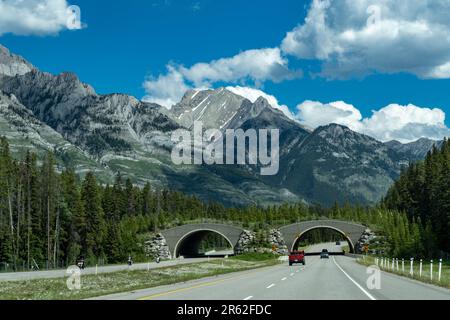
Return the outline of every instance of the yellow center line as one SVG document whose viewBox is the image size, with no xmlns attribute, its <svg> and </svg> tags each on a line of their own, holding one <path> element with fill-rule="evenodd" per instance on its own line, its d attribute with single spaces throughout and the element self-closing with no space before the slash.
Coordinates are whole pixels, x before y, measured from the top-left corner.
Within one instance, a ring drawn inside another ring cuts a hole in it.
<svg viewBox="0 0 450 320">
<path fill-rule="evenodd" d="M 151 295 L 139 298 L 136 300 L 150 300 L 156 298 L 173 294 L 191 290 L 199 288 L 213 285 L 236 279 L 243 278 L 247 276 L 255 274 L 263 271 L 266 269 L 272 268 L 275 266 L 267 266 L 269 267 L 264 267 L 259 269 L 256 271 L 250 272 L 244 275 L 242 275 L 236 276 L 214 281 L 207 282 L 200 284 L 188 287 L 178 289 Z M 277 266 L 276 264 L 275 267 Z"/>
</svg>

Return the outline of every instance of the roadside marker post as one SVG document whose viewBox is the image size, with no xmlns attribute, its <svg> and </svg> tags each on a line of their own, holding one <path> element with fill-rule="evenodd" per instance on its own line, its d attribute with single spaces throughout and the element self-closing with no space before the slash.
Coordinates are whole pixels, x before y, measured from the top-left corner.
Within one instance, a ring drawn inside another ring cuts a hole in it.
<svg viewBox="0 0 450 320">
<path fill-rule="evenodd" d="M 410 269 L 410 275 L 413 276 L 414 274 L 413 266 L 414 260 L 414 258 L 411 258 Z"/>
<path fill-rule="evenodd" d="M 421 260 L 420 258 L 419 274 L 419 277 L 422 277 L 423 261 L 422 258 Z"/>
<path fill-rule="evenodd" d="M 150 269 L 150 262 L 148 262 L 147 265 L 147 270 L 149 273 Z"/>
<path fill-rule="evenodd" d="M 433 260 L 431 260 L 430 265 L 430 279 L 432 282 L 433 278 Z"/>
<path fill-rule="evenodd" d="M 396 260 L 396 270 L 399 271 L 399 262 L 397 257 Z"/>
<path fill-rule="evenodd" d="M 406 272 L 405 271 L 404 257 L 403 259 L 402 257 L 402 273 Z"/>
<path fill-rule="evenodd" d="M 395 260 L 396 259 L 392 258 L 392 264 L 391 269 L 394 270 L 395 268 Z"/>
<path fill-rule="evenodd" d="M 439 258 L 439 263 L 438 276 L 438 280 L 440 283 L 441 279 L 442 263 L 442 257 L 440 260 Z"/>
<path fill-rule="evenodd" d="M 98 275 L 98 264 L 96 264 L 95 275 Z"/>
</svg>

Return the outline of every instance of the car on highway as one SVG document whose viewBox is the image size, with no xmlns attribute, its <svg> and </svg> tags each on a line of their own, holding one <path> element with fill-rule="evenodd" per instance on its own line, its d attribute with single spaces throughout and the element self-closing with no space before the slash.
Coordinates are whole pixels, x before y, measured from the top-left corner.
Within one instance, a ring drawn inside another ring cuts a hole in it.
<svg viewBox="0 0 450 320">
<path fill-rule="evenodd" d="M 336 241 L 336 245 L 339 246 L 341 245 L 341 242 L 340 241 Z"/>
<path fill-rule="evenodd" d="M 328 259 L 329 257 L 329 253 L 327 249 L 323 249 L 320 255 L 320 258 L 323 259 Z"/>
<path fill-rule="evenodd" d="M 293 264 L 300 263 L 304 265 L 306 264 L 305 257 L 305 252 L 303 251 L 292 251 L 290 252 L 289 253 L 289 266 L 292 266 Z"/>
</svg>

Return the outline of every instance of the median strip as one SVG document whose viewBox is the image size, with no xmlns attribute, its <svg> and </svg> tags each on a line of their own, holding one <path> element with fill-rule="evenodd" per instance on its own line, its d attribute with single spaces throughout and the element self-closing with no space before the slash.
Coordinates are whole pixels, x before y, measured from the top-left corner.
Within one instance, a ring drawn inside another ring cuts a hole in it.
<svg viewBox="0 0 450 320">
<path fill-rule="evenodd" d="M 69 290 L 67 284 L 68 278 L 62 278 L 40 279 L 25 281 L 20 281 L 2 282 L 0 286 L 0 300 L 16 299 L 25 300 L 29 299 L 34 300 L 46 300 L 83 299 L 104 296 L 119 293 L 123 293 L 160 286 L 179 283 L 225 274 L 254 269 L 259 269 L 276 265 L 278 262 L 275 258 L 261 261 L 252 260 L 244 255 L 242 256 L 219 260 L 212 260 L 209 262 L 193 263 L 147 270 L 129 270 L 110 273 L 95 274 L 89 275 L 81 275 L 81 290 Z M 40 288 L 47 288 L 44 291 Z"/>
</svg>

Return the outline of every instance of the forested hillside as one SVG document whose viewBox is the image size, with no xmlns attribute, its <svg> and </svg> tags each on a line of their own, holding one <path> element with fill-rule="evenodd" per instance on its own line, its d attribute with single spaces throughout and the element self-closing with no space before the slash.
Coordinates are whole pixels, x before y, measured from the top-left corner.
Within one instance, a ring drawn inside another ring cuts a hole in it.
<svg viewBox="0 0 450 320">
<path fill-rule="evenodd" d="M 261 243 L 264 244 L 264 232 L 272 228 L 304 220 L 327 218 L 359 222 L 375 228 L 385 240 L 390 254 L 398 256 L 427 256 L 430 252 L 433 231 L 430 227 L 424 228 L 416 221 L 407 219 L 406 214 L 378 208 L 343 206 L 336 205 L 328 209 L 317 206 L 307 206 L 301 203 L 278 206 L 258 207 L 227 208 L 215 202 L 206 203 L 193 196 L 188 196 L 176 191 L 157 190 L 149 184 L 142 188 L 133 185 L 131 180 L 118 174 L 113 185 L 103 185 L 97 182 L 95 173 L 89 172 L 82 181 L 71 168 L 59 168 L 55 165 L 54 156 L 49 152 L 42 160 L 29 152 L 24 159 L 19 161 L 11 157 L 7 140 L 3 137 L 0 142 L 0 265 L 6 263 L 18 269 L 26 269 L 35 264 L 50 268 L 72 265 L 80 255 L 87 257 L 87 263 L 123 263 L 130 254 L 137 260 L 145 259 L 142 245 L 149 233 L 180 224 L 192 222 L 222 222 L 239 225 L 255 231 L 261 235 Z M 436 150 L 427 160 L 437 156 Z"/>
<path fill-rule="evenodd" d="M 383 202 L 387 208 L 402 211 L 406 213 L 410 221 L 418 221 L 423 228 L 427 229 L 434 234 L 432 238 L 428 239 L 430 249 L 437 251 L 441 250 L 446 252 L 450 252 L 450 140 L 445 140 L 440 149 L 434 147 L 427 155 L 424 161 L 411 164 L 401 175 L 398 181 L 392 186 Z"/>
</svg>

